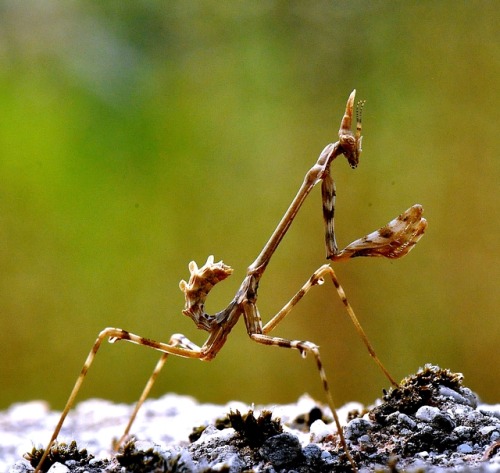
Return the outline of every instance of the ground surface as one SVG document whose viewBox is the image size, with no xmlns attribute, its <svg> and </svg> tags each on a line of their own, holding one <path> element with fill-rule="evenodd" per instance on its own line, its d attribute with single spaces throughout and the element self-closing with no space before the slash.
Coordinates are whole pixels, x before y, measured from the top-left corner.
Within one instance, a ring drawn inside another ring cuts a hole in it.
<svg viewBox="0 0 500 473">
<path fill-rule="evenodd" d="M 134 424 L 133 431 L 136 440 L 128 443 L 117 456 L 109 453 L 109 446 L 124 427 L 131 407 L 98 400 L 84 401 L 69 416 L 59 437 L 61 444 L 55 447 L 45 468 L 51 473 L 144 472 L 325 472 L 352 471 L 339 445 L 329 410 L 305 395 L 295 405 L 271 406 L 249 413 L 249 406 L 235 402 L 222 406 L 200 404 L 186 396 L 167 395 L 159 399 L 147 401 Z M 370 410 L 352 402 L 339 411 L 340 419 L 346 422 L 345 435 L 352 455 L 362 471 L 500 472 L 500 405 L 493 406 L 479 405 L 476 396 L 462 384 L 462 376 L 428 365 L 416 374 L 405 379 L 398 388 L 389 392 Z M 22 457 L 30 451 L 32 462 L 36 464 L 41 453 L 36 447 L 45 446 L 60 413 L 51 412 L 43 402 L 14 405 L 0 415 L 0 472 L 21 473 L 32 471 L 30 463 Z"/>
</svg>

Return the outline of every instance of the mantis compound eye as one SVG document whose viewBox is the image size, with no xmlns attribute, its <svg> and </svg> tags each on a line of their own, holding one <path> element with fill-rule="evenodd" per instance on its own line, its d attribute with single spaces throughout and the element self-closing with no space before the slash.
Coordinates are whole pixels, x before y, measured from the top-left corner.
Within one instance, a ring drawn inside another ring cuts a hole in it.
<svg viewBox="0 0 500 473">
<path fill-rule="evenodd" d="M 352 122 L 354 107 L 354 102 L 356 91 L 354 89 L 347 101 L 345 113 L 343 117 L 339 131 L 339 142 L 342 148 L 343 153 L 352 168 L 356 168 L 362 149 L 362 138 L 361 134 L 362 126 L 362 110 L 366 101 L 358 101 L 356 109 L 356 130 L 353 134 L 352 127 Z"/>
</svg>

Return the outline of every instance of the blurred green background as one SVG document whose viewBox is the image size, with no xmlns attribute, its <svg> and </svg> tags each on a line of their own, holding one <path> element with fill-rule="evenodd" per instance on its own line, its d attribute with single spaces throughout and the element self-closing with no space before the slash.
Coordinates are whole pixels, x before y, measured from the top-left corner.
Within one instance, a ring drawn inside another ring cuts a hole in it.
<svg viewBox="0 0 500 473">
<path fill-rule="evenodd" d="M 306 173 L 326 144 L 335 140 L 347 97 L 354 87 L 365 100 L 363 156 L 355 172 L 341 159 L 332 168 L 338 191 L 336 228 L 341 246 L 381 226 L 412 204 L 422 203 L 430 227 L 410 256 L 399 261 L 359 259 L 335 266 L 343 286 L 381 359 L 398 380 L 429 361 L 465 374 L 467 384 L 487 402 L 498 402 L 499 330 L 498 108 L 499 72 L 498 2 L 389 2 L 377 1 L 306 2 L 180 1 L 0 2 L 0 343 L 2 348 L 0 408 L 21 400 L 48 399 L 53 407 L 61 409 L 97 333 L 106 326 L 120 327 L 147 337 L 167 341 L 170 334 L 180 332 L 201 344 L 206 336 L 181 314 L 184 301 L 177 282 L 189 276 L 187 265 L 192 259 L 202 265 L 210 253 L 235 268 L 233 277 L 216 287 L 208 300 L 209 313 L 225 307 L 290 202 Z M 171 358 L 154 391 L 155 397 L 169 391 L 191 394 L 203 401 L 222 402 L 237 399 L 258 404 L 293 401 L 305 391 L 324 401 L 314 361 L 292 352 L 251 343 L 241 322 L 213 363 Z M 337 403 L 353 400 L 372 402 L 388 384 L 356 335 L 332 289 L 326 285 L 312 292 L 275 333 L 319 343 Z M 320 188 L 313 191 L 261 281 L 259 309 L 267 321 L 325 260 Z M 136 400 L 159 354 L 125 343 L 103 347 L 79 397 L 95 397 L 131 402 Z"/>
</svg>

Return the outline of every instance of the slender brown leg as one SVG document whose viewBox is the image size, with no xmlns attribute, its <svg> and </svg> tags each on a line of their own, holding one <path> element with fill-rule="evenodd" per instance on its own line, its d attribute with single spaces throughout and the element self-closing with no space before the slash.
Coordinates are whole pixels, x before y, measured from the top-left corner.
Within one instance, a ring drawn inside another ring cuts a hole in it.
<svg viewBox="0 0 500 473">
<path fill-rule="evenodd" d="M 134 422 L 138 412 L 149 395 L 151 390 L 166 362 L 169 356 L 169 353 L 163 353 L 156 365 L 143 390 L 139 399 L 136 404 L 125 429 L 120 439 L 115 442 L 113 446 L 115 451 L 118 450 L 128 436 L 131 428 Z M 200 352 L 200 347 L 193 343 L 183 335 L 179 334 L 174 334 L 169 341 L 169 345 L 179 347 L 196 352 Z"/>
<path fill-rule="evenodd" d="M 357 318 L 334 271 L 330 265 L 326 264 L 317 269 L 303 286 L 292 298 L 268 323 L 263 326 L 262 331 L 263 334 L 268 334 L 290 313 L 293 308 L 309 291 L 314 286 L 323 284 L 325 277 L 330 277 L 337 292 L 358 334 L 372 357 L 389 381 L 396 387 L 397 384 L 377 356 L 367 336 Z"/>
<path fill-rule="evenodd" d="M 94 344 L 91 349 L 76 381 L 49 442 L 40 461 L 35 469 L 35 473 L 39 473 L 43 464 L 49 453 L 51 448 L 55 441 L 70 410 L 73 405 L 84 380 L 88 372 L 103 341 L 107 339 L 113 343 L 119 340 L 124 340 L 132 343 L 149 347 L 164 353 L 157 366 L 163 361 L 161 368 L 166 360 L 168 354 L 191 358 L 199 358 L 202 353 L 191 349 L 155 341 L 144 338 L 121 329 L 113 328 L 107 328 L 100 332 Z M 156 368 L 152 376 L 158 375 Z M 128 427 L 129 429 L 134 419 L 132 418 Z M 149 390 L 152 386 L 154 380 L 150 383 Z M 135 410 L 133 416 L 135 419 L 136 412 Z"/>
<path fill-rule="evenodd" d="M 349 461 L 354 472 L 357 472 L 357 466 L 349 451 L 343 432 L 343 428 L 340 422 L 330 389 L 325 370 L 322 363 L 318 346 L 310 342 L 306 341 L 290 340 L 278 337 L 274 337 L 262 334 L 250 334 L 250 338 L 258 343 L 271 346 L 294 349 L 298 350 L 304 358 L 308 354 L 314 356 L 321 380 L 323 388 L 335 422 L 341 445 Z"/>
</svg>

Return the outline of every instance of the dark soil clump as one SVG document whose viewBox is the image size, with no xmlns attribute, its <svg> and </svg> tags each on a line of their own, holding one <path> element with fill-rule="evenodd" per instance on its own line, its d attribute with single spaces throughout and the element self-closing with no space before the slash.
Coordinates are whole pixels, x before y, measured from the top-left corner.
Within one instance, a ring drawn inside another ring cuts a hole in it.
<svg viewBox="0 0 500 473">
<path fill-rule="evenodd" d="M 415 374 L 402 380 L 398 386 L 384 393 L 382 401 L 374 407 L 351 411 L 345 416 L 349 421 L 344 430 L 350 452 L 361 471 L 455 472 L 500 472 L 500 409 L 496 406 L 480 406 L 476 397 L 462 382 L 462 375 L 427 364 Z M 301 473 L 316 472 L 321 473 L 351 471 L 351 467 L 339 445 L 335 429 L 326 421 L 330 419 L 329 409 L 318 405 L 290 417 L 283 423 L 268 410 L 263 410 L 256 416 L 252 410 L 245 414 L 233 409 L 227 415 L 214 420 L 212 424 L 195 429 L 190 438 L 191 443 L 164 446 L 148 441 L 130 441 L 120 452 L 110 459 L 96 460 L 83 449 L 79 450 L 75 442 L 54 444 L 43 471 L 54 471 L 66 473 L 129 472 L 139 473 L 174 472 L 194 473 L 223 472 L 233 473 L 257 471 L 270 473 L 293 472 Z M 17 462 L 8 473 L 28 473 L 41 457 L 43 450 L 35 448 L 24 457 L 32 464 Z"/>
</svg>

